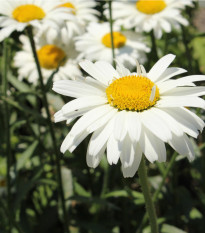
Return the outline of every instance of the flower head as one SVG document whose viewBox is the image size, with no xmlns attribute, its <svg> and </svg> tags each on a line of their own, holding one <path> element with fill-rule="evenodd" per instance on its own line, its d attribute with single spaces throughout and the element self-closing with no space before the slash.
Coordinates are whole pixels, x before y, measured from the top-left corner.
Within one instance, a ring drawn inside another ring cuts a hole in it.
<svg viewBox="0 0 205 233">
<path fill-rule="evenodd" d="M 78 54 L 75 50 L 74 45 L 70 43 L 70 42 L 66 44 L 61 42 L 60 40 L 55 40 L 51 42 L 53 43 L 48 43 L 45 37 L 35 37 L 35 40 L 37 49 L 37 53 L 42 72 L 45 83 L 51 75 L 58 69 L 57 73 L 54 76 L 54 80 L 69 79 L 75 78 L 80 76 L 81 72 L 76 59 Z M 32 84 L 37 84 L 38 78 L 38 74 L 36 68 L 36 66 L 30 46 L 29 41 L 27 37 L 21 34 L 20 39 L 22 43 L 22 50 L 17 52 L 14 57 L 14 66 L 18 69 L 19 79 L 27 78 L 29 82 L 34 83 Z"/>
<path fill-rule="evenodd" d="M 1 41 L 10 35 L 14 31 L 22 31 L 29 25 L 31 25 L 38 28 L 51 26 L 57 28 L 62 21 L 68 18 L 68 14 L 71 10 L 67 8 L 57 8 L 59 1 L 57 0 L 42 1 L 34 0 L 8 0 L 6 1 L 1 1 L 0 8 L 0 14 L 3 16 L 0 16 L 0 26 L 2 28 L 0 32 L 0 41 Z M 55 20 L 58 19 L 58 21 Z"/>
<path fill-rule="evenodd" d="M 198 97 L 205 94 L 205 86 L 196 87 L 194 82 L 205 80 L 205 76 L 199 75 L 194 75 L 176 79 L 171 78 L 187 71 L 186 70 L 174 67 L 168 68 L 175 56 L 170 54 L 161 58 L 152 68 L 147 74 L 144 67 L 137 63 L 137 72 L 132 73 L 118 61 L 116 70 L 109 63 L 101 61 L 94 63 L 87 61 L 80 62 L 80 66 L 91 76 L 81 79 L 72 81 L 68 80 L 55 82 L 53 90 L 61 94 L 76 98 L 63 106 L 62 109 L 55 114 L 55 122 L 66 120 L 68 124 L 75 119 L 80 117 L 74 125 L 62 144 L 61 149 L 63 153 L 68 149 L 71 153 L 91 132 L 92 134 L 87 151 L 87 165 L 95 168 L 99 163 L 106 149 L 108 164 L 116 164 L 120 158 L 122 165 L 122 169 L 124 177 L 132 177 L 137 170 L 143 153 L 150 162 L 158 161 L 162 162 L 166 161 L 166 153 L 165 142 L 171 146 L 179 153 L 187 156 L 190 161 L 194 159 L 194 151 L 188 135 L 196 138 L 204 126 L 204 122 L 195 114 L 186 107 L 194 107 L 205 108 L 205 101 Z"/>
<path fill-rule="evenodd" d="M 115 19 L 117 24 L 123 26 L 127 29 L 135 28 L 136 31 L 142 31 L 149 32 L 153 30 L 156 37 L 159 38 L 162 36 L 162 31 L 165 31 L 167 33 L 171 32 L 171 27 L 179 27 L 180 24 L 184 25 L 188 25 L 188 21 L 184 18 L 183 18 L 181 14 L 181 10 L 185 8 L 185 6 L 192 6 L 192 0 L 184 0 L 180 1 L 176 0 L 142 0 L 134 1 L 126 0 L 122 2 L 113 2 L 113 19 Z M 108 9 L 106 9 L 105 13 L 108 17 Z"/>
<path fill-rule="evenodd" d="M 83 35 L 76 38 L 76 48 L 80 53 L 80 57 L 82 57 L 91 60 L 105 60 L 112 64 L 112 52 L 111 35 L 110 30 L 109 23 L 90 23 L 87 28 L 87 32 Z M 122 63 L 130 68 L 136 67 L 136 59 L 143 63 L 146 59 L 146 53 L 150 51 L 145 42 L 145 38 L 139 34 L 135 32 L 129 31 L 122 31 L 119 26 L 114 25 L 113 30 L 113 34 L 115 53 L 116 58 Z"/>
</svg>

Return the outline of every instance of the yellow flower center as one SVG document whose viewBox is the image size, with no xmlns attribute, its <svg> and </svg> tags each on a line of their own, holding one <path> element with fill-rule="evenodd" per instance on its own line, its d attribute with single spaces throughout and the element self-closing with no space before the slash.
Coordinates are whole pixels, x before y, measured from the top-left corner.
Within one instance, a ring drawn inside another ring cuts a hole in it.
<svg viewBox="0 0 205 233">
<path fill-rule="evenodd" d="M 147 77 L 131 75 L 132 76 L 127 76 L 117 79 L 116 79 L 107 87 L 106 92 L 107 98 L 110 105 L 120 110 L 141 111 L 145 110 L 154 105 L 159 98 L 159 90 L 157 86 L 150 80 Z"/>
<path fill-rule="evenodd" d="M 113 32 L 113 38 L 114 48 L 119 48 L 124 46 L 126 42 L 126 38 L 122 33 L 118 32 Z M 105 34 L 102 38 L 102 42 L 106 47 L 111 48 L 112 48 L 111 37 L 111 33 L 109 33 Z"/>
<path fill-rule="evenodd" d="M 72 3 L 68 2 L 63 4 L 62 4 L 58 7 L 64 7 L 71 8 L 74 10 L 70 11 L 74 14 L 76 14 L 76 8 L 75 7 Z"/>
<path fill-rule="evenodd" d="M 54 45 L 46 45 L 42 47 L 37 51 L 38 57 L 41 67 L 48 69 L 55 69 L 60 65 L 64 65 L 62 64 L 61 64 L 66 56 L 66 55 L 63 50 Z"/>
<path fill-rule="evenodd" d="M 45 12 L 39 7 L 35 5 L 31 4 L 28 4 L 19 6 L 17 8 L 16 7 L 12 13 L 14 19 L 20 22 L 25 23 L 34 20 L 40 20 L 44 18 L 45 16 Z"/>
<path fill-rule="evenodd" d="M 141 12 L 147 14 L 155 14 L 162 11 L 162 10 L 167 6 L 164 0 L 138 0 L 136 3 L 136 8 Z"/>
</svg>

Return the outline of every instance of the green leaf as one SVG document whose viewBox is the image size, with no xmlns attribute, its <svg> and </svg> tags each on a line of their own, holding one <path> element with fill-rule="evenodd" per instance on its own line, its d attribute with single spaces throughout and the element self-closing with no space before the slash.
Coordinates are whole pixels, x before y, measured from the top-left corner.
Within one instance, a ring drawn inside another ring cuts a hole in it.
<svg viewBox="0 0 205 233">
<path fill-rule="evenodd" d="M 24 82 L 20 81 L 9 72 L 8 75 L 8 79 L 11 84 L 20 92 L 30 93 L 34 94 L 35 93 L 34 90 L 33 90 Z M 34 105 L 35 101 L 35 97 L 31 96 L 28 96 L 27 98 L 30 102 L 31 103 Z"/>
<path fill-rule="evenodd" d="M 86 197 L 90 197 L 91 196 L 90 192 L 86 191 L 80 184 L 75 181 L 74 183 L 74 187 L 75 193 L 81 196 Z"/>
<path fill-rule="evenodd" d="M 203 216 L 199 210 L 195 208 L 193 208 L 190 212 L 190 218 L 193 219 L 202 219 L 203 217 Z"/>
<path fill-rule="evenodd" d="M 194 58 L 198 60 L 199 62 L 201 72 L 205 72 L 205 55 L 204 57 L 205 51 L 205 38 L 203 37 L 198 37 L 192 40 L 191 45 L 193 49 L 194 53 L 193 54 Z"/>
<path fill-rule="evenodd" d="M 26 150 L 26 151 L 23 152 L 20 158 L 18 158 L 17 163 L 17 170 L 18 170 L 22 169 L 25 165 L 26 163 L 30 158 L 33 154 L 39 142 L 37 140 L 33 142 Z"/>
<path fill-rule="evenodd" d="M 186 232 L 174 226 L 166 224 L 163 224 L 162 227 L 161 232 L 164 233 L 186 233 Z"/>
</svg>

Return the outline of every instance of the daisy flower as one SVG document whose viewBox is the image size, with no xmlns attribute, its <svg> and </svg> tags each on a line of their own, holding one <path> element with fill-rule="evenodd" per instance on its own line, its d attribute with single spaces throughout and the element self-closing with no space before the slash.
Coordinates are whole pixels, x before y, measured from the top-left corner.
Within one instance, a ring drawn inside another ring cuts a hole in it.
<svg viewBox="0 0 205 233">
<path fill-rule="evenodd" d="M 110 63 L 99 61 L 95 63 L 88 61 L 82 61 L 80 65 L 90 76 L 83 79 L 73 81 L 67 80 L 54 82 L 53 90 L 58 93 L 75 98 L 75 99 L 63 106 L 62 109 L 55 114 L 55 121 L 57 122 L 65 120 L 69 123 L 78 117 L 80 117 L 74 125 L 69 133 L 66 137 L 61 146 L 61 152 L 63 153 L 67 150 L 73 152 L 78 145 L 91 133 L 93 133 L 88 146 L 86 158 L 88 166 L 95 168 L 99 163 L 106 150 L 109 164 L 116 164 L 120 158 L 122 165 L 122 169 L 124 177 L 132 177 L 138 169 L 141 160 L 142 152 L 151 163 L 155 161 L 163 162 L 166 161 L 166 152 L 165 143 L 167 143 L 179 153 L 187 156 L 191 162 L 194 158 L 194 151 L 188 135 L 196 138 L 204 126 L 204 122 L 195 114 L 186 107 L 194 107 L 205 108 L 205 101 L 198 97 L 205 94 L 205 86 L 196 87 L 194 82 L 205 80 L 205 76 L 199 75 L 188 76 L 176 79 L 171 78 L 187 71 L 183 69 L 174 67 L 167 68 L 176 56 L 170 54 L 163 57 L 146 73 L 145 68 L 137 63 L 137 73 L 132 73 L 119 62 L 115 70 Z"/>
<path fill-rule="evenodd" d="M 112 64 L 112 49 L 110 28 L 109 23 L 90 23 L 87 28 L 87 33 L 76 38 L 76 48 L 80 53 L 80 57 L 86 58 L 90 60 L 105 60 Z M 144 42 L 146 39 L 137 33 L 130 31 L 122 31 L 119 26 L 114 26 L 113 31 L 115 54 L 116 58 L 122 63 L 130 68 L 136 67 L 136 59 L 140 59 L 140 62 L 144 62 L 146 59 L 146 55 L 145 53 L 151 51 Z"/>
<path fill-rule="evenodd" d="M 76 16 L 76 20 L 82 25 L 86 26 L 89 22 L 97 21 L 98 20 L 96 16 L 99 15 L 99 12 L 93 8 L 97 6 L 97 3 L 93 0 L 68 0 L 60 0 L 61 4 L 60 6 L 63 7 L 71 9 L 72 14 L 75 16 Z"/>
<path fill-rule="evenodd" d="M 42 33 L 47 35 L 47 39 L 48 41 L 58 37 L 59 38 L 60 37 L 63 42 L 70 40 L 72 41 L 75 36 L 83 34 L 85 32 L 85 28 L 87 24 L 91 21 L 94 22 L 98 20 L 96 16 L 99 15 L 99 12 L 93 8 L 97 5 L 95 1 L 91 0 L 86 1 L 82 0 L 69 0 L 71 1 L 63 0 L 59 0 L 59 3 L 58 8 L 66 8 L 70 10 L 69 14 L 68 15 L 69 18 L 62 22 L 60 27 L 56 28 L 54 28 L 48 25 L 46 25 L 39 30 L 38 35 L 40 36 Z"/>
<path fill-rule="evenodd" d="M 61 21 L 68 18 L 68 14 L 71 10 L 67 8 L 57 8 L 59 1 L 57 0 L 47 0 L 43 1 L 37 0 L 9 0 L 3 1 L 1 0 L 0 9 L 0 14 L 3 16 L 0 16 L 0 27 L 2 27 L 0 34 L 0 41 L 1 41 L 10 35 L 14 31 L 22 31 L 29 25 L 39 28 L 44 25 L 52 27 L 58 27 Z"/>
<path fill-rule="evenodd" d="M 54 76 L 54 80 L 67 79 L 73 79 L 81 75 L 81 72 L 76 60 L 77 54 L 73 45 L 70 43 L 65 44 L 60 41 L 56 40 L 53 44 L 48 43 L 44 37 L 39 38 L 35 38 L 36 43 L 37 53 L 43 76 L 45 84 L 48 79 L 59 66 L 58 72 Z M 38 75 L 35 62 L 33 56 L 29 41 L 27 37 L 21 34 L 20 39 L 22 43 L 22 50 L 17 52 L 14 58 L 14 65 L 18 70 L 19 79 L 27 78 L 30 83 L 37 84 L 38 80 Z"/>
<path fill-rule="evenodd" d="M 113 2 L 112 10 L 113 18 L 116 22 L 118 24 L 123 26 L 127 29 L 135 28 L 136 32 L 137 31 L 143 32 L 141 31 L 150 32 L 152 29 L 156 38 L 161 38 L 162 34 L 162 31 L 165 31 L 167 33 L 171 32 L 171 27 L 179 28 L 180 24 L 187 26 L 188 22 L 180 13 L 182 9 L 186 6 L 192 6 L 192 0 L 184 0 L 180 1 L 176 0 L 142 0 L 134 1 L 126 0 L 122 2 Z M 108 9 L 106 9 L 105 13 L 108 17 Z"/>
</svg>

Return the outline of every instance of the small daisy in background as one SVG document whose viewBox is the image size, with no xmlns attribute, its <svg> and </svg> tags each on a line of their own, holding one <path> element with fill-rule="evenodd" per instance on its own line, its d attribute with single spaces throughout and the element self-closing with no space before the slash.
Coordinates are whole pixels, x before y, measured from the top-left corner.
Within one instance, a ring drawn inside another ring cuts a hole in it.
<svg viewBox="0 0 205 233">
<path fill-rule="evenodd" d="M 63 3 L 59 6 L 71 9 L 72 14 L 76 17 L 76 19 L 81 25 L 85 26 L 90 22 L 97 22 L 98 20 L 97 16 L 100 14 L 96 9 L 94 9 L 97 5 L 96 1 L 94 0 L 86 0 L 88 1 L 82 0 L 60 0 L 61 3 Z"/>
<path fill-rule="evenodd" d="M 60 41 L 56 39 L 52 44 L 48 43 L 45 37 L 35 38 L 37 53 L 42 72 L 45 84 L 49 77 L 58 69 L 54 76 L 54 80 L 69 79 L 74 79 L 80 76 L 81 72 L 77 62 L 77 57 L 78 53 L 77 53 L 73 44 L 69 42 L 69 43 L 65 44 Z M 17 52 L 14 57 L 14 65 L 18 70 L 18 77 L 21 81 L 24 78 L 28 79 L 29 82 L 36 85 L 38 81 L 38 75 L 35 62 L 33 56 L 29 41 L 27 37 L 21 34 L 20 39 L 22 46 L 22 50 Z"/>
<path fill-rule="evenodd" d="M 2 28 L 0 31 L 0 41 L 1 41 L 10 36 L 11 33 L 15 31 L 22 31 L 29 25 L 41 30 L 41 26 L 58 28 L 62 21 L 68 18 L 68 14 L 71 10 L 68 8 L 62 8 L 56 7 L 60 4 L 58 0 L 43 1 L 35 0 L 5 0 L 7 1 L 0 0 L 0 27 Z"/>
<path fill-rule="evenodd" d="M 76 38 L 76 48 L 80 53 L 80 58 L 85 58 L 93 61 L 100 60 L 105 60 L 112 64 L 112 49 L 110 28 L 109 23 L 105 22 L 106 23 L 90 23 L 87 28 L 87 32 L 84 34 Z M 135 32 L 129 31 L 122 31 L 119 26 L 113 25 L 113 35 L 115 54 L 116 58 L 123 64 L 131 69 L 136 66 L 136 59 L 139 59 L 140 62 L 146 62 L 146 53 L 151 52 L 145 42 L 145 38 L 141 35 Z"/>
<path fill-rule="evenodd" d="M 190 23 L 181 15 L 181 11 L 187 6 L 193 6 L 192 0 L 184 0 L 180 1 L 176 0 L 142 0 L 134 1 L 126 0 L 122 2 L 113 2 L 112 6 L 112 10 L 113 18 L 117 24 L 122 26 L 127 29 L 135 28 L 136 31 L 141 32 L 149 32 L 153 30 L 156 38 L 161 38 L 163 31 L 170 34 L 172 27 L 178 29 L 180 25 L 186 26 Z M 105 13 L 108 17 L 108 9 L 106 9 Z"/>
<path fill-rule="evenodd" d="M 85 0 L 69 0 L 71 1 L 63 0 L 59 0 L 59 5 L 56 7 L 61 8 L 69 9 L 68 18 L 61 23 L 60 27 L 56 28 L 53 28 L 52 25 L 46 25 L 43 27 L 37 32 L 40 37 L 42 33 L 46 35 L 47 35 L 47 39 L 48 41 L 61 37 L 62 42 L 66 43 L 67 39 L 72 41 L 74 37 L 83 34 L 88 23 L 91 22 L 97 22 L 98 20 L 97 16 L 100 15 L 98 11 L 94 9 L 96 7 L 97 3 L 93 0 L 83 1 Z"/>
<path fill-rule="evenodd" d="M 73 152 L 78 145 L 91 133 L 93 133 L 88 146 L 86 158 L 88 166 L 96 168 L 107 149 L 107 159 L 110 164 L 116 164 L 120 158 L 122 165 L 122 169 L 124 177 L 133 177 L 139 166 L 141 159 L 143 153 L 150 162 L 158 161 L 161 162 L 166 162 L 166 153 L 165 142 L 174 148 L 179 154 L 186 155 L 191 162 L 194 158 L 194 151 L 190 140 L 187 135 L 196 138 L 204 126 L 204 122 L 195 114 L 186 107 L 192 107 L 205 108 L 205 101 L 198 97 L 205 94 L 205 86 L 196 87 L 194 82 L 205 80 L 205 76 L 201 75 L 195 75 L 174 79 L 171 78 L 187 71 L 183 69 L 169 66 L 176 56 L 170 54 L 163 57 L 146 73 L 145 68 L 137 63 L 137 73 L 132 73 L 118 61 L 116 70 L 109 63 L 102 61 L 98 61 L 95 63 L 88 61 L 82 61 L 80 64 L 81 68 L 90 75 L 84 79 L 58 81 L 54 83 L 53 90 L 57 93 L 75 98 L 75 99 L 63 106 L 62 109 L 55 114 L 55 122 L 66 120 L 68 124 L 75 119 L 80 117 L 74 125 L 66 137 L 61 146 L 61 151 L 63 154 L 67 150 Z"/>
</svg>

